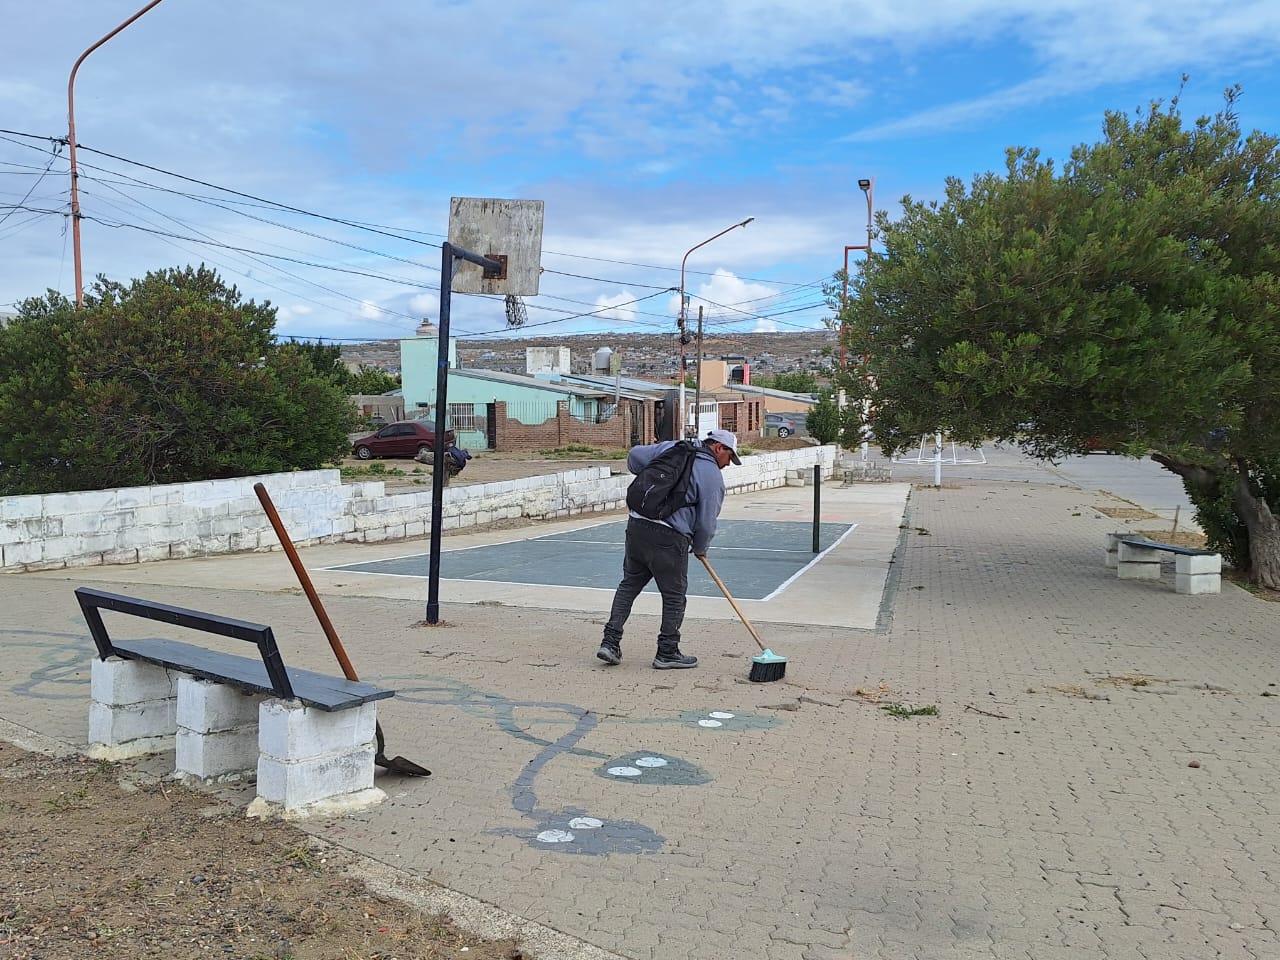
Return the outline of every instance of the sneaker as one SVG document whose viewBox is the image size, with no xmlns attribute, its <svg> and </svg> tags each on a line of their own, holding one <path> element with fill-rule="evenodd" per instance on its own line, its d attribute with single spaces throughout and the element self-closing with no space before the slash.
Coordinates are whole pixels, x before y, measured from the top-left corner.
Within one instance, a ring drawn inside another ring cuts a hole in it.
<svg viewBox="0 0 1280 960">
<path fill-rule="evenodd" d="M 697 657 L 682 654 L 678 648 L 671 651 L 665 651 L 659 650 L 652 663 L 653 669 L 684 669 L 697 667 L 698 661 Z"/>
<path fill-rule="evenodd" d="M 620 663 L 622 659 L 622 655 L 619 643 L 606 640 L 602 642 L 597 654 L 597 658 L 609 665 L 616 665 Z"/>
</svg>

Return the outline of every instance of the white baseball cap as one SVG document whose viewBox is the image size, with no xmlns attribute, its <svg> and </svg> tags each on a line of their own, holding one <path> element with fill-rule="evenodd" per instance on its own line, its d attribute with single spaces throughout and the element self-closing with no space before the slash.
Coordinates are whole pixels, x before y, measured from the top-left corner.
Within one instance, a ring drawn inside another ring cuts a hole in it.
<svg viewBox="0 0 1280 960">
<path fill-rule="evenodd" d="M 706 439 L 719 443 L 730 450 L 730 459 L 735 464 L 741 464 L 740 458 L 737 452 L 737 439 L 735 435 L 727 430 L 719 429 L 709 431 Z"/>
</svg>

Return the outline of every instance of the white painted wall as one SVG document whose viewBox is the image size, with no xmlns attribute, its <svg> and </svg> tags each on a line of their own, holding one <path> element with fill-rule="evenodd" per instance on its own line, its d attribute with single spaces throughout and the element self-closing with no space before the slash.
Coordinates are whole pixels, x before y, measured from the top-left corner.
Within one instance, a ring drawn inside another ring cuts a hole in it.
<svg viewBox="0 0 1280 960">
<path fill-rule="evenodd" d="M 253 490 L 254 482 L 263 482 L 295 543 L 373 542 L 423 537 L 429 532 L 431 489 L 387 494 L 382 480 L 342 484 L 338 470 L 332 469 L 170 485 L 0 498 L 0 572 L 18 572 L 192 557 L 279 548 L 279 542 Z M 629 474 L 614 475 L 601 466 L 507 481 L 444 488 L 443 529 L 456 529 L 516 518 L 547 519 L 623 509 Z M 723 473 L 729 494 L 784 486 L 788 471 L 822 465 L 824 477 L 833 474 L 837 448 L 822 446 L 755 454 L 744 459 L 742 466 L 728 466 Z"/>
</svg>

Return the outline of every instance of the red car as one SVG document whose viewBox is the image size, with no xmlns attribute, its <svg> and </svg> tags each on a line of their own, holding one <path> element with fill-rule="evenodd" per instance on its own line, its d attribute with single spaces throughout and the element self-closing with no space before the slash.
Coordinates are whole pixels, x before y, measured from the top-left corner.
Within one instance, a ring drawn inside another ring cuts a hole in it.
<svg viewBox="0 0 1280 960">
<path fill-rule="evenodd" d="M 434 424 L 420 420 L 393 422 L 381 428 L 375 433 L 356 440 L 352 446 L 353 455 L 362 460 L 378 457 L 401 457 L 414 458 L 421 450 L 434 450 L 435 440 Z M 446 447 L 453 446 L 456 440 L 454 431 L 447 430 L 445 436 Z"/>
</svg>

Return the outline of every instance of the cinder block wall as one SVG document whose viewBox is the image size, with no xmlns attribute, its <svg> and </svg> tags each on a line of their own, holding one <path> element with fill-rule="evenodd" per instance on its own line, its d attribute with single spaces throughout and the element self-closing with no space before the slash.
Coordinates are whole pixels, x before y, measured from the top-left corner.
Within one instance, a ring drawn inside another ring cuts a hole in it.
<svg viewBox="0 0 1280 960">
<path fill-rule="evenodd" d="M 421 537 L 429 533 L 431 490 L 388 494 L 382 480 L 343 484 L 336 469 L 146 487 L 0 498 L 0 572 L 19 572 L 279 549 L 279 542 L 252 488 L 260 480 L 265 486 L 295 543 L 373 542 Z M 501 482 L 444 488 L 443 529 L 462 529 L 509 518 L 551 519 L 623 509 L 629 474 L 611 475 L 609 468 L 597 467 Z M 820 463 L 825 477 L 833 474 L 837 448 L 825 446 L 756 454 L 723 471 L 729 494 L 785 485 L 787 470 L 808 469 Z"/>
</svg>

